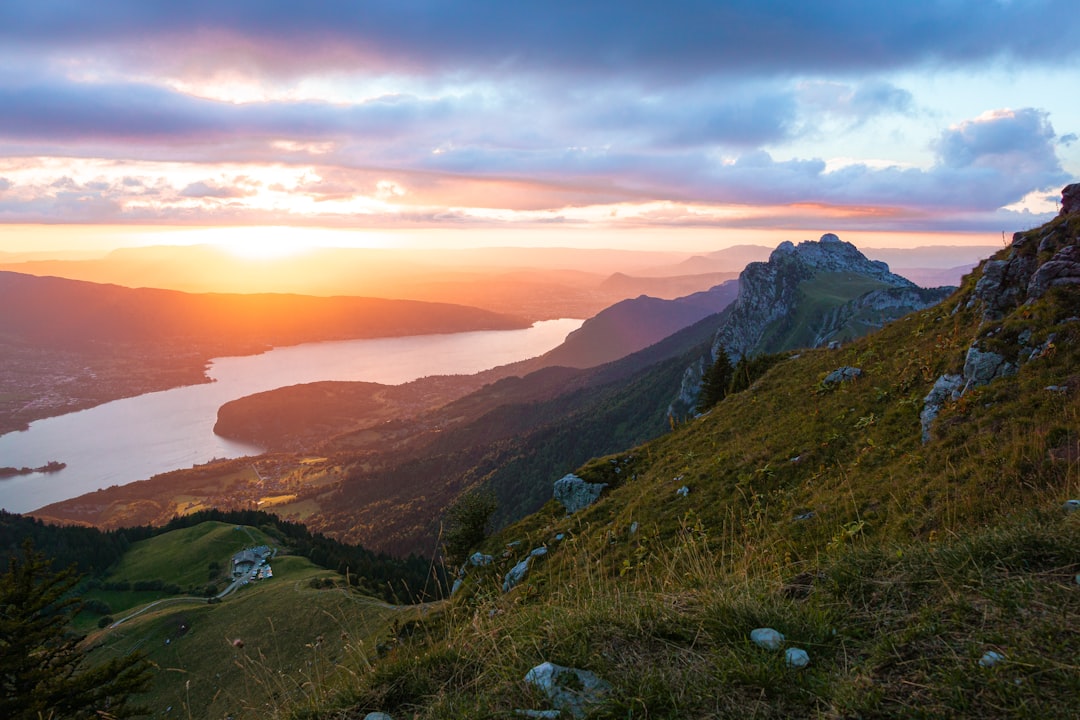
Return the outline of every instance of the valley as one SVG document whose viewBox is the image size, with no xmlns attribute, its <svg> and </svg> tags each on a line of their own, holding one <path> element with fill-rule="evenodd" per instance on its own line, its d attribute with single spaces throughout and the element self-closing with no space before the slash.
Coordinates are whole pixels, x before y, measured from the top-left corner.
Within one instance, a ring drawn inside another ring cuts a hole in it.
<svg viewBox="0 0 1080 720">
<path fill-rule="evenodd" d="M 189 524 L 154 536 L 156 545 L 111 564 L 87 597 L 124 612 L 163 596 L 115 595 L 117 584 L 156 574 L 193 585 L 210 553 L 226 557 L 253 537 L 203 519 L 209 505 L 232 502 L 240 514 L 260 507 L 401 556 L 411 548 L 427 554 L 437 541 L 417 542 L 445 508 L 477 488 L 495 494 L 497 519 L 471 548 L 481 559 L 444 572 L 461 582 L 451 598 L 405 607 L 357 594 L 338 576 L 288 553 L 274 560 L 274 575 L 216 603 L 157 605 L 115 628 L 92 629 L 96 614 L 81 619 L 94 663 L 139 648 L 168 668 L 142 697 L 160 708 L 208 707 L 242 717 L 351 716 L 377 711 L 422 718 L 511 716 L 517 708 L 550 708 L 550 701 L 523 687 L 519 679 L 544 660 L 591 671 L 606 682 L 592 714 L 642 712 L 657 716 L 734 717 L 751 709 L 764 717 L 810 716 L 820 712 L 891 717 L 1027 711 L 1049 718 L 1069 718 L 1077 686 L 1071 660 L 1078 651 L 1080 528 L 1076 509 L 1080 274 L 1070 259 L 1080 228 L 1065 217 L 1017 238 L 945 298 L 837 345 L 782 351 L 705 412 L 673 420 L 669 405 L 718 338 L 746 338 L 753 307 L 772 308 L 743 294 L 729 307 L 616 362 L 583 369 L 552 367 L 497 380 L 440 407 L 386 424 L 381 386 L 326 384 L 276 391 L 237 404 L 263 417 L 278 399 L 296 424 L 275 426 L 278 440 L 320 453 L 285 451 L 213 464 L 69 501 L 42 518 L 121 527 L 191 512 Z M 800 326 L 847 317 L 835 309 L 883 291 L 876 279 L 833 283 L 831 271 L 802 277 L 791 298 L 811 301 Z M 550 496 L 554 480 L 570 472 L 598 489 L 591 503 L 565 507 Z M 771 628 L 809 659 L 801 668 L 748 640 L 754 628 Z M 928 413 L 938 385 L 954 375 L 968 385 Z M 265 519 L 250 528 L 257 542 L 290 545 Z M 790 314 L 752 335 L 770 343 L 772 326 L 791 334 Z M 368 411 L 379 420 L 359 432 L 348 428 Z M 310 438 L 302 428 L 323 418 L 327 424 Z M 548 464 L 550 457 L 574 463 L 568 471 Z M 866 328 L 867 317 L 853 314 L 851 329 Z M 392 462 L 390 450 L 407 453 L 408 463 Z M 228 422 L 259 431 L 242 415 Z M 512 568 L 527 568 L 511 585 Z"/>
<path fill-rule="evenodd" d="M 465 377 L 429 377 L 396 386 L 361 383 L 314 383 L 268 391 L 227 403 L 219 410 L 215 432 L 230 439 L 259 445 L 273 451 L 249 464 L 259 471 L 236 482 L 234 462 L 186 470 L 45 506 L 34 514 L 51 520 L 114 527 L 133 522 L 161 523 L 173 514 L 210 506 L 267 509 L 347 541 L 398 554 L 434 552 L 444 509 L 469 492 L 490 490 L 500 502 L 494 521 L 499 527 L 538 509 L 548 498 L 548 484 L 586 461 L 657 437 L 693 416 L 680 398 L 697 393 L 696 384 L 718 336 L 759 338 L 742 348 L 754 354 L 856 339 L 892 319 L 944 297 L 950 290 L 922 290 L 866 259 L 855 247 L 834 237 L 806 243 L 748 267 L 743 276 L 769 279 L 732 283 L 674 301 L 641 298 L 621 302 L 590 319 L 558 347 L 540 357 Z M 784 306 L 772 301 L 775 296 L 790 298 Z M 858 300 L 866 309 L 848 310 Z"/>
</svg>

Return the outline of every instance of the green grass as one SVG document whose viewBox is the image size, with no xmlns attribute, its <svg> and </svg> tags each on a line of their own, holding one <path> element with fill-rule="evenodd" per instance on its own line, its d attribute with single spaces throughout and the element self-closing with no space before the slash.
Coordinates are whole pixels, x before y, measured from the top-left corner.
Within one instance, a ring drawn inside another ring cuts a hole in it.
<svg viewBox="0 0 1080 720">
<path fill-rule="evenodd" d="M 978 308 L 965 306 L 977 273 L 947 302 L 903 319 L 841 349 L 805 351 L 776 365 L 747 390 L 729 396 L 709 412 L 651 443 L 585 464 L 578 474 L 611 485 L 598 503 L 568 518 L 554 501 L 481 544 L 497 562 L 471 571 L 453 600 L 403 614 L 332 591 L 315 592 L 304 582 L 320 572 L 297 565 L 286 568 L 296 576 L 248 589 L 222 606 L 164 612 L 110 634 L 112 653 L 152 647 L 167 679 L 154 698 L 210 717 L 229 712 L 281 718 L 358 718 L 375 710 L 422 720 L 513 718 L 515 709 L 551 707 L 521 679 L 543 660 L 592 670 L 614 687 L 590 718 L 843 718 L 976 717 L 1073 718 L 1080 685 L 1080 512 L 1066 513 L 1061 503 L 1080 496 L 1080 324 L 1080 292 L 1064 288 L 996 323 L 985 323 Z M 926 444 L 921 441 L 919 409 L 938 375 L 961 370 L 967 348 L 979 337 L 1008 353 L 1027 328 L 1035 339 L 1057 334 L 1052 352 L 944 407 Z M 812 658 L 803 671 L 785 667 L 782 654 L 749 643 L 751 629 L 773 626 Z M 550 548 L 518 588 L 503 594 L 502 577 L 515 563 L 540 544 Z M 853 382 L 824 387 L 822 378 L 844 364 L 865 373 Z M 332 650 L 315 621 L 351 626 Z M 980 667 L 979 658 L 991 649 L 1006 658 L 995 667 Z M 165 646 L 180 618 L 188 618 L 190 631 Z M 228 642 L 239 636 L 256 638 L 240 654 Z M 342 603 L 321 611 L 323 599 Z"/>
<path fill-rule="evenodd" d="M 222 590 L 228 581 L 232 555 L 243 548 L 263 544 L 275 546 L 277 542 L 256 528 L 234 526 L 218 522 L 206 522 L 193 527 L 173 531 L 133 544 L 116 568 L 102 579 L 102 583 L 149 581 L 158 580 L 181 587 L 183 595 L 192 594 L 200 595 L 209 583 L 216 582 Z M 159 599 L 174 597 L 172 593 L 157 591 L 123 591 L 97 588 L 84 593 L 84 599 L 103 602 L 110 608 L 112 616 L 119 617 L 133 609 Z M 101 614 L 85 611 L 77 618 L 76 627 L 82 631 L 95 626 Z M 211 576 L 210 565 L 213 561 L 220 568 Z"/>
<path fill-rule="evenodd" d="M 392 620 L 408 613 L 343 588 L 341 577 L 298 557 L 278 557 L 273 563 L 275 578 L 250 585 L 219 604 L 194 603 L 162 608 L 91 636 L 88 641 L 94 648 L 89 658 L 93 663 L 138 650 L 145 653 L 158 668 L 149 692 L 139 698 L 157 717 L 172 707 L 167 717 L 204 718 L 216 717 L 253 718 L 273 717 L 284 705 L 295 711 L 314 705 L 323 706 L 331 702 L 338 689 L 350 683 L 375 654 L 376 639 L 386 635 Z M 335 588 L 314 589 L 309 585 L 312 578 L 336 580 Z M 232 645 L 237 638 L 243 641 L 242 649 Z"/>
<path fill-rule="evenodd" d="M 593 670 L 616 687 L 595 718 L 838 717 L 1074 717 L 1080 682 L 1080 513 L 1066 514 L 1062 502 L 1080 496 L 1080 321 L 1080 293 L 1064 288 L 994 324 L 965 304 L 978 276 L 973 274 L 955 297 L 835 351 L 806 351 L 777 365 L 748 390 L 729 396 L 707 414 L 644 446 L 585 464 L 579 475 L 612 484 L 599 503 L 568 518 L 555 502 L 485 542 L 483 549 L 501 558 L 490 568 L 474 570 L 445 612 L 431 617 L 350 689 L 356 700 L 344 716 L 327 706 L 319 717 L 360 717 L 371 709 L 418 719 L 512 717 L 514 708 L 549 708 L 521 682 L 528 669 L 544 660 Z M 966 350 L 976 338 L 996 339 L 1003 353 L 1025 328 L 1037 339 L 1057 333 L 1053 352 L 943 408 L 927 445 L 921 441 L 921 402 L 939 375 L 961 370 Z M 768 624 L 811 653 L 811 666 L 799 672 L 747 641 L 751 629 Z M 517 560 L 542 543 L 551 551 L 510 594 L 501 593 L 502 576 Z M 860 379 L 828 388 L 820 383 L 828 372 L 846 364 L 864 369 Z M 1003 654 L 1005 662 L 988 669 L 977 662 L 988 649 Z M 1065 393 L 1046 391 L 1049 385 L 1068 386 Z"/>
<path fill-rule="evenodd" d="M 795 314 L 784 323 L 778 325 L 758 343 L 761 352 L 767 352 L 809 346 L 815 338 L 815 328 L 812 323 L 819 320 L 832 310 L 870 291 L 892 287 L 887 284 L 856 273 L 831 272 L 820 274 L 809 280 L 802 282 L 799 286 L 800 301 Z M 851 337 L 841 337 L 840 340 L 847 340 Z M 865 334 L 864 329 L 856 335 Z"/>
<path fill-rule="evenodd" d="M 242 527 L 216 522 L 205 522 L 193 527 L 173 531 L 134 544 L 117 567 L 107 576 L 106 581 L 131 581 L 161 578 L 182 586 L 205 584 L 208 578 L 208 564 L 214 560 L 226 571 L 231 568 L 231 555 L 244 548 L 259 545 L 275 546 L 276 542 L 256 528 Z"/>
</svg>

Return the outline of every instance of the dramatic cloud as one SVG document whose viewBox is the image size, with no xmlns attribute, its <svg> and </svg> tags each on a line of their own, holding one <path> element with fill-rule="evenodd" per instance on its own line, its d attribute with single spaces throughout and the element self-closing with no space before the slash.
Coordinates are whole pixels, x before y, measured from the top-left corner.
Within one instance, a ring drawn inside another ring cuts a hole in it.
<svg viewBox="0 0 1080 720">
<path fill-rule="evenodd" d="M 340 0 L 306 4 L 276 0 L 189 0 L 183 3 L 147 3 L 140 0 L 105 0 L 95 3 L 37 0 L 0 7 L 0 40 L 4 45 L 105 50 L 161 65 L 185 66 L 215 74 L 224 66 L 290 74 L 332 69 L 432 73 L 449 69 L 473 72 L 549 72 L 556 70 L 603 75 L 643 74 L 667 79 L 716 73 L 824 72 L 892 68 L 917 62 L 974 63 L 1001 57 L 1062 61 L 1077 55 L 1075 7 L 1066 0 L 990 2 L 983 0 L 881 4 L 838 0 L 810 3 L 787 0 L 682 1 L 663 4 L 607 1 L 582 3 L 524 1 L 511 3 L 449 2 L 445 0 L 387 3 Z"/>
<path fill-rule="evenodd" d="M 930 228 L 1026 219 L 1022 207 L 1034 197 L 1045 211 L 1045 195 L 1080 171 L 1077 135 L 1078 102 L 1064 89 L 1080 83 L 1080 14 L 1062 0 L 954 0 L 920 3 L 749 1 L 479 3 L 438 0 L 386 3 L 333 0 L 306 5 L 276 0 L 191 0 L 184 2 L 17 0 L 0 4 L 0 217 L 9 222 L 215 222 L 363 224 L 581 224 L 748 225 L 833 219 L 871 229 L 890 223 Z M 996 90 L 1011 84 L 1023 88 L 1023 101 Z M 968 91 L 968 81 L 988 78 L 985 92 Z"/>
</svg>

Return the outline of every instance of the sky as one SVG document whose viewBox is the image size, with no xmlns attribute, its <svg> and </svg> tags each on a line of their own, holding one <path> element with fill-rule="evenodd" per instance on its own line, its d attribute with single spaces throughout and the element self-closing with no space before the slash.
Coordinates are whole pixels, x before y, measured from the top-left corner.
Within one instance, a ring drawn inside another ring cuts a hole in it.
<svg viewBox="0 0 1080 720">
<path fill-rule="evenodd" d="M 392 246 L 397 243 L 580 245 L 705 249 L 760 237 L 839 235 L 880 238 L 885 245 L 919 241 L 981 243 L 1040 224 L 1056 214 L 1061 186 L 1080 179 L 1080 16 L 1071 0 L 945 0 L 882 3 L 863 0 L 596 1 L 354 0 L 186 0 L 182 3 L 135 0 L 4 0 L 0 5 L 0 252 L 201 240 L 277 252 L 308 244 Z"/>
</svg>

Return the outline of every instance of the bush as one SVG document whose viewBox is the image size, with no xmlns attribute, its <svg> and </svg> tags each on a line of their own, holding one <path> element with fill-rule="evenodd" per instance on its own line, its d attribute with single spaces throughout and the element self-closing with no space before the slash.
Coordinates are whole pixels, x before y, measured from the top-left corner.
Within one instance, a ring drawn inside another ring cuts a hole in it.
<svg viewBox="0 0 1080 720">
<path fill-rule="evenodd" d="M 487 524 L 497 507 L 494 494 L 489 491 L 474 491 L 460 497 L 447 509 L 443 540 L 443 552 L 446 562 L 453 567 L 463 563 L 471 550 L 484 540 L 487 535 Z"/>
</svg>

